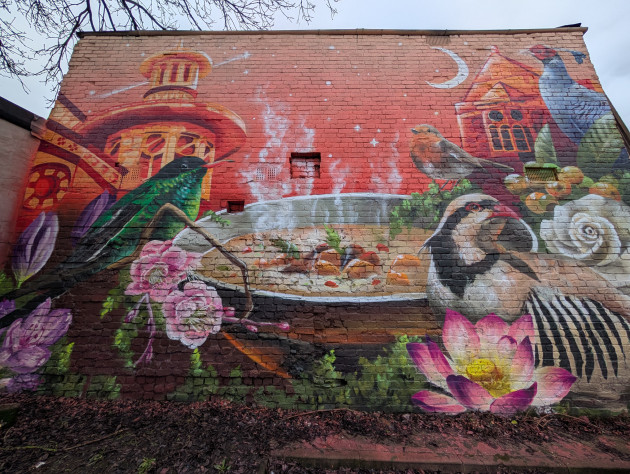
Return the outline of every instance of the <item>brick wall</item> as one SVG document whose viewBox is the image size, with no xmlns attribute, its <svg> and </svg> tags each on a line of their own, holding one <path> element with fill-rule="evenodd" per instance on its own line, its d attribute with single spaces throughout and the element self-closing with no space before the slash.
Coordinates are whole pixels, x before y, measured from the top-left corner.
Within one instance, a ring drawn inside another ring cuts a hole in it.
<svg viewBox="0 0 630 474">
<path fill-rule="evenodd" d="M 0 148 L 2 152 L 2 161 L 3 165 L 0 171 L 0 185 L 3 189 L 4 203 L 0 211 L 0 262 L 5 263 L 15 237 L 12 232 L 18 212 L 18 204 L 21 200 L 25 177 L 28 171 L 30 159 L 35 152 L 39 144 L 39 140 L 36 135 L 39 131 L 39 125 L 42 119 L 1 98 L 0 103 L 2 110 L 0 114 Z"/>
<path fill-rule="evenodd" d="M 33 390 L 67 396 L 192 400 L 219 397 L 274 406 L 313 408 L 340 406 L 371 410 L 462 412 L 481 409 L 505 414 L 534 407 L 622 410 L 627 407 L 630 298 L 630 165 L 622 136 L 588 57 L 581 27 L 539 31 L 426 33 L 418 32 L 351 32 L 134 35 L 84 35 L 77 45 L 38 151 L 34 153 L 15 228 L 19 236 L 4 275 L 1 327 L 8 327 L 0 354 L 6 390 Z"/>
</svg>

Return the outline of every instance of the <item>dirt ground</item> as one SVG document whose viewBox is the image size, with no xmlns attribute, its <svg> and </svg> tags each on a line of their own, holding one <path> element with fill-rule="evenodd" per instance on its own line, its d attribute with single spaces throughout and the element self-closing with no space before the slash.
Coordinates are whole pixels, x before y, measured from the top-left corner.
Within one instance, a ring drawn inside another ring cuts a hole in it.
<svg viewBox="0 0 630 474">
<path fill-rule="evenodd" d="M 478 440 L 499 439 L 506 443 L 517 443 L 523 440 L 544 440 L 568 433 L 577 440 L 591 440 L 600 435 L 614 436 L 630 443 L 630 417 L 623 415 L 607 418 L 574 417 L 567 415 L 519 415 L 507 419 L 488 414 L 465 414 L 452 417 L 422 414 L 393 414 L 357 412 L 345 409 L 314 412 L 302 412 L 242 406 L 222 401 L 212 401 L 191 404 L 131 400 L 111 401 L 59 398 L 21 394 L 0 397 L 0 404 L 19 404 L 19 413 L 14 425 L 0 427 L 0 472 L 43 472 L 156 473 L 219 472 L 242 473 L 271 472 L 322 473 L 327 471 L 305 467 L 273 457 L 272 451 L 300 440 L 308 441 L 329 434 L 343 433 L 383 441 L 404 443 L 406 437 L 426 433 L 439 433 L 446 437 L 463 432 Z M 337 472 L 378 472 L 382 471 L 346 469 Z"/>
</svg>

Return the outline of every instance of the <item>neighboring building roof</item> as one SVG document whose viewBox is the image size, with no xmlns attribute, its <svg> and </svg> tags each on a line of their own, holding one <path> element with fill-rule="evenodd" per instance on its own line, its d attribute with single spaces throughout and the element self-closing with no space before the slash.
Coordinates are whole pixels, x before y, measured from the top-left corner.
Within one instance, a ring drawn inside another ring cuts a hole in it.
<svg viewBox="0 0 630 474">
<path fill-rule="evenodd" d="M 17 105 L 12 102 L 0 97 L 0 118 L 6 121 L 31 132 L 35 136 L 39 138 L 43 130 L 45 119 Z"/>
<path fill-rule="evenodd" d="M 0 118 L 20 127 L 30 131 L 31 129 L 31 124 L 38 116 L 31 112 L 1 97 L 0 98 Z"/>
</svg>

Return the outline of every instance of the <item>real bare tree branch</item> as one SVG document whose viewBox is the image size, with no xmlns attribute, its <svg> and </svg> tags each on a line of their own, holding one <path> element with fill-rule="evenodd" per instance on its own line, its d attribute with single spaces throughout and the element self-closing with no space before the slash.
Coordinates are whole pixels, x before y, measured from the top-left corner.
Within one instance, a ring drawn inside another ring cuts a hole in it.
<svg viewBox="0 0 630 474">
<path fill-rule="evenodd" d="M 111 12 L 108 6 L 106 1 L 102 0 L 99 0 L 99 5 L 103 5 L 102 6 L 110 25 L 109 28 L 110 28 L 114 31 L 117 31 L 116 24 L 113 19 Z M 101 17 L 103 18 L 100 29 L 101 31 L 104 30 L 108 29 L 105 22 L 105 17 Z"/>
<path fill-rule="evenodd" d="M 267 29 L 273 27 L 275 18 L 280 14 L 293 21 L 310 23 L 319 1 L 333 16 L 337 10 L 333 7 L 338 0 L 0 0 L 0 74 L 21 79 L 33 75 L 42 75 L 56 94 L 78 32 L 79 31 L 159 30 L 188 29 L 204 30 L 219 26 L 223 29 L 234 30 Z M 30 31 L 45 39 L 45 44 L 38 47 L 31 45 L 28 40 Z M 43 69 L 35 70 L 29 64 L 42 57 L 47 59 Z"/>
<path fill-rule="evenodd" d="M 32 74 L 23 66 L 28 58 L 21 53 L 28 48 L 25 42 L 26 38 L 25 33 L 17 30 L 14 26 L 15 19 L 6 20 L 0 15 L 0 74 L 11 77 L 12 76 L 19 78 L 23 88 L 25 88 L 22 78 Z M 6 0 L 0 0 L 0 13 L 10 13 L 9 7 Z"/>
</svg>

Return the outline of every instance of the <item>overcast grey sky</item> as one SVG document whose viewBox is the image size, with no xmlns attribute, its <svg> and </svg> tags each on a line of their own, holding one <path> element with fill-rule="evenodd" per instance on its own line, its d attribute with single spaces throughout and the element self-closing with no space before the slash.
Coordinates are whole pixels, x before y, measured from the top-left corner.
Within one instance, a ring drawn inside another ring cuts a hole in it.
<svg viewBox="0 0 630 474">
<path fill-rule="evenodd" d="M 568 24 L 580 23 L 589 29 L 585 36 L 585 41 L 593 63 L 605 91 L 627 125 L 630 125 L 630 2 L 626 0 L 517 0 L 452 0 L 440 2 L 425 0 L 340 0 L 337 4 L 338 13 L 332 20 L 322 0 L 314 0 L 318 5 L 314 21 L 309 24 L 296 24 L 279 17 L 274 29 L 352 29 L 356 28 L 375 29 L 511 29 L 552 28 Z M 51 97 L 48 88 L 36 80 L 28 81 L 29 93 L 25 93 L 17 81 L 0 78 L 0 95 L 39 115 L 47 117 L 50 110 L 45 99 Z"/>
</svg>

